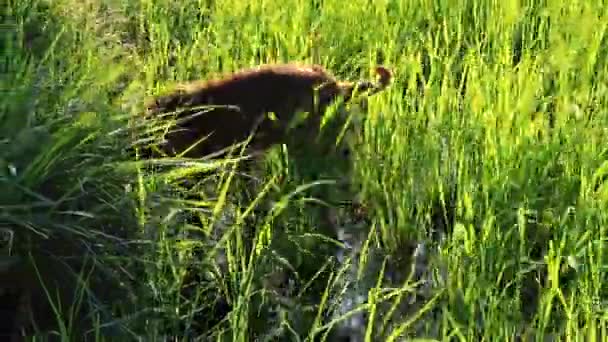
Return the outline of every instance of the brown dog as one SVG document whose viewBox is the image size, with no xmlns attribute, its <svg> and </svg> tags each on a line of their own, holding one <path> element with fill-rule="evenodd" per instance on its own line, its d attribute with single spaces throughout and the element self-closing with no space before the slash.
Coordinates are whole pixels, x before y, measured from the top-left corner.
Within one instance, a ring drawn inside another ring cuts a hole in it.
<svg viewBox="0 0 608 342">
<path fill-rule="evenodd" d="M 292 138 L 301 139 L 308 139 L 319 131 L 320 123 L 326 109 L 333 103 L 341 99 L 345 102 L 350 101 L 355 93 L 371 95 L 381 91 L 389 85 L 392 75 L 388 69 L 378 66 L 375 70 L 380 77 L 377 84 L 367 81 L 354 82 L 340 81 L 320 66 L 316 65 L 291 64 L 266 65 L 241 71 L 219 79 L 203 82 L 193 82 L 179 87 L 171 93 L 154 98 L 147 104 L 148 114 L 157 119 L 160 114 L 176 113 L 177 122 L 165 136 L 166 141 L 160 146 L 163 154 L 200 158 L 227 148 L 236 143 L 243 142 L 254 132 L 252 139 L 248 146 L 254 152 L 262 152 L 276 143 L 285 143 Z M 308 113 L 308 119 L 294 131 L 289 128 L 300 113 Z"/>
</svg>

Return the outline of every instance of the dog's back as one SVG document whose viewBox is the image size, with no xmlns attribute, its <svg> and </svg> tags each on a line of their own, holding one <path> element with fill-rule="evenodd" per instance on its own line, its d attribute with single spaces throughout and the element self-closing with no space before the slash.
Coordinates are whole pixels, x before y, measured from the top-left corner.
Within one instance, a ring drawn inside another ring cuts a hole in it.
<svg viewBox="0 0 608 342">
<path fill-rule="evenodd" d="M 149 112 L 153 114 L 166 113 L 176 111 L 179 122 L 173 131 L 166 136 L 167 142 L 164 147 L 165 153 L 179 153 L 189 149 L 185 156 L 202 157 L 247 139 L 254 129 L 257 129 L 250 145 L 254 150 L 263 150 L 274 144 L 283 142 L 288 132 L 288 125 L 299 110 L 309 112 L 311 119 L 303 130 L 314 130 L 318 124 L 325 108 L 340 95 L 349 95 L 355 83 L 339 82 L 319 65 L 280 64 L 263 66 L 238 72 L 229 76 L 205 82 L 193 82 L 179 87 L 169 95 L 157 97 L 148 107 Z M 381 82 L 387 83 L 386 76 L 382 72 L 378 72 L 383 78 Z M 190 147 L 201 139 L 206 139 L 194 147 Z M 369 82 L 364 85 L 370 89 L 374 86 Z M 274 114 L 274 119 L 268 116 L 268 112 Z M 201 106 L 213 106 L 208 108 L 201 108 Z"/>
</svg>

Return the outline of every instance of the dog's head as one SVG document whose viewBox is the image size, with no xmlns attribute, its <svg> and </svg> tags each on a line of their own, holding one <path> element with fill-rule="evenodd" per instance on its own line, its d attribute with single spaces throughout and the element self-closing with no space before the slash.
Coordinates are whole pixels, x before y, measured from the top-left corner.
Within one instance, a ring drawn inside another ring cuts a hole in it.
<svg viewBox="0 0 608 342">
<path fill-rule="evenodd" d="M 342 155 L 349 156 L 351 145 L 351 132 L 356 135 L 363 130 L 363 126 L 367 109 L 367 99 L 371 96 L 383 91 L 391 84 L 392 74 L 390 70 L 381 66 L 376 66 L 375 71 L 379 79 L 375 82 L 363 80 L 353 82 L 345 81 L 328 82 L 318 88 L 318 102 L 319 114 L 312 117 L 312 123 L 317 129 L 312 130 L 316 135 L 314 139 L 316 143 L 322 145 L 324 149 L 330 149 Z"/>
</svg>

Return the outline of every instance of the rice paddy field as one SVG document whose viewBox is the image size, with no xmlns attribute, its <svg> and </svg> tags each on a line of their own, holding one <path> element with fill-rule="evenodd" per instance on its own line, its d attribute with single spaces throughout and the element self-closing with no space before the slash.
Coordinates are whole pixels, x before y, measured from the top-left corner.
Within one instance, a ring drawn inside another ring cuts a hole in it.
<svg viewBox="0 0 608 342">
<path fill-rule="evenodd" d="M 607 341 L 608 329 L 608 6 L 604 1 L 358 0 L 7 0 L 1 3 L 0 190 L 0 336 L 18 335 L 31 315 L 38 321 L 17 340 L 108 341 Z M 292 61 L 321 64 L 341 79 L 369 79 L 376 64 L 387 66 L 395 73 L 392 85 L 369 99 L 367 108 L 352 109 L 365 117 L 360 127 L 348 133 L 349 156 L 308 154 L 297 157 L 283 145 L 270 150 L 254 183 L 235 168 L 235 159 L 187 161 L 173 157 L 144 162 L 125 152 L 134 140 L 131 129 L 146 99 L 180 82 L 202 79 L 256 65 Z M 331 205 L 332 219 L 321 217 L 322 206 Z M 195 187 L 181 187 L 184 179 L 194 182 Z M 195 178 L 196 170 L 208 172 Z"/>
</svg>

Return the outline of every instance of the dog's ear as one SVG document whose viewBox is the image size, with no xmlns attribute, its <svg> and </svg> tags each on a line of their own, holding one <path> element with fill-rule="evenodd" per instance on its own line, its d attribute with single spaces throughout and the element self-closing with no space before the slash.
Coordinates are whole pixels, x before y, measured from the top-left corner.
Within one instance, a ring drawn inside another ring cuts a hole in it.
<svg viewBox="0 0 608 342">
<path fill-rule="evenodd" d="M 392 78 L 392 74 L 390 70 L 382 66 L 376 66 L 375 71 L 379 78 L 378 82 L 374 83 L 367 80 L 362 80 L 355 82 L 346 81 L 330 82 L 320 85 L 318 89 L 318 96 L 319 104 L 323 107 L 328 105 L 332 102 L 340 97 L 342 98 L 344 102 L 348 102 L 355 96 L 359 95 L 370 96 L 383 90 L 390 85 Z"/>
<path fill-rule="evenodd" d="M 383 66 L 376 66 L 374 70 L 379 77 L 377 87 L 381 90 L 389 86 L 392 80 L 392 72 L 387 68 Z"/>
<path fill-rule="evenodd" d="M 375 94 L 383 90 L 390 85 L 392 78 L 392 74 L 390 70 L 382 66 L 376 66 L 375 71 L 379 78 L 377 83 L 374 83 L 367 80 L 361 80 L 357 82 L 338 82 L 338 86 L 340 89 L 341 94 L 346 102 L 350 100 L 354 96 L 360 94 L 370 96 Z"/>
<path fill-rule="evenodd" d="M 367 81 L 360 81 L 358 84 L 361 91 L 365 91 L 366 95 L 370 96 L 382 91 L 387 88 L 390 84 L 392 80 L 392 74 L 390 70 L 382 66 L 376 66 L 374 70 L 378 77 L 378 82 L 374 83 Z"/>
</svg>

